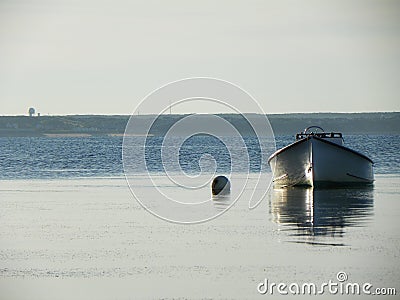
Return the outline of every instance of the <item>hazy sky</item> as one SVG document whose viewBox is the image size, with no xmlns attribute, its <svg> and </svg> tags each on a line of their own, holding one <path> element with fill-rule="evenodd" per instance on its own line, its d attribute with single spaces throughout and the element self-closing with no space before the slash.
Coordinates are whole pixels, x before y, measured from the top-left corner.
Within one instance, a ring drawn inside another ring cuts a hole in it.
<svg viewBox="0 0 400 300">
<path fill-rule="evenodd" d="M 43 114 L 129 114 L 145 95 L 164 84 L 183 78 L 201 76 L 214 77 L 230 81 L 244 88 L 260 102 L 267 113 L 332 111 L 337 112 L 382 111 L 400 111 L 400 1 L 353 1 L 349 0 L 317 1 L 149 1 L 115 0 L 111 1 L 87 0 L 0 0 L 0 115 L 26 114 L 29 106 L 33 106 Z M 189 109 L 196 112 L 196 104 Z"/>
</svg>

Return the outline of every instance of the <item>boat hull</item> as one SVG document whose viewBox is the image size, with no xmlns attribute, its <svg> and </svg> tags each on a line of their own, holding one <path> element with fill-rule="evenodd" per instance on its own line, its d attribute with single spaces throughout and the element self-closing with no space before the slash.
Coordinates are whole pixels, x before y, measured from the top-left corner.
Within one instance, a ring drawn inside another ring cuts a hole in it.
<svg viewBox="0 0 400 300">
<path fill-rule="evenodd" d="M 370 184 L 374 182 L 373 171 L 373 162 L 367 157 L 355 151 L 341 145 L 333 143 L 321 138 L 311 136 L 297 141 L 290 145 L 279 150 L 272 155 L 269 160 L 270 165 L 273 171 L 274 179 L 274 185 L 279 186 L 318 186 L 366 184 Z"/>
</svg>

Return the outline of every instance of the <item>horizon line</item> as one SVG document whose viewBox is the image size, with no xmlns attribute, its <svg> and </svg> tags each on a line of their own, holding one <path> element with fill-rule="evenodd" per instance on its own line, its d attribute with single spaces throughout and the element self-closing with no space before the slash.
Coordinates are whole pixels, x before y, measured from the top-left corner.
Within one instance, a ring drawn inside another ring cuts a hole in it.
<svg viewBox="0 0 400 300">
<path fill-rule="evenodd" d="M 294 114 L 298 115 L 304 114 L 302 115 L 311 114 L 368 114 L 391 113 L 400 113 L 400 111 L 362 111 L 360 112 L 298 112 L 276 113 L 266 113 L 266 115 L 294 115 Z M 86 113 L 56 114 L 51 114 L 47 113 L 47 114 L 34 115 L 33 117 L 39 117 L 62 116 L 150 116 L 159 115 L 155 113 L 141 114 L 108 114 L 90 113 Z M 173 114 L 165 113 L 160 115 L 175 115 L 173 116 L 198 114 L 203 115 L 262 115 L 264 114 L 248 112 L 242 113 L 221 112 L 215 113 L 198 113 L 192 112 L 194 113 L 171 113 Z M 29 117 L 29 113 L 25 114 L 1 114 L 0 117 L 25 117 L 23 116 Z"/>
</svg>

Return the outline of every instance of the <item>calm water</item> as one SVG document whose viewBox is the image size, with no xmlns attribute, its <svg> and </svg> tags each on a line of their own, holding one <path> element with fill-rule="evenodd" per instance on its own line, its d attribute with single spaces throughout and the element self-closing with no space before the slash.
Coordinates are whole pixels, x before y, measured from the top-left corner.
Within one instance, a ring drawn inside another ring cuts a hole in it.
<svg viewBox="0 0 400 300">
<path fill-rule="evenodd" d="M 399 136 L 346 136 L 346 145 L 370 156 L 375 162 L 376 183 L 370 188 L 306 189 L 302 188 L 272 189 L 260 206 L 249 211 L 247 195 L 252 192 L 259 164 L 257 143 L 251 139 L 246 140 L 250 155 L 250 183 L 241 199 L 227 212 L 213 221 L 189 226 L 173 224 L 156 218 L 144 210 L 133 198 L 122 175 L 121 148 L 123 139 L 114 137 L 74 138 L 0 138 L 0 298 L 13 299 L 264 299 L 269 296 L 257 294 L 257 285 L 266 278 L 274 282 L 324 282 L 335 279 L 337 271 L 347 272 L 350 282 L 369 282 L 375 287 L 394 287 L 400 292 L 400 209 Z M 205 153 L 213 155 L 218 163 L 218 171 L 225 172 L 232 166 L 226 148 L 215 140 L 202 136 L 187 141 L 179 151 L 179 160 L 184 171 L 195 173 L 200 170 L 198 159 Z M 160 138 L 151 138 L 147 155 L 147 166 L 162 187 L 174 194 L 181 195 L 181 190 L 160 174 Z M 145 184 L 139 174 L 132 183 L 132 187 L 148 197 L 156 199 L 157 194 L 154 188 Z M 207 188 L 192 194 L 191 201 L 202 201 L 211 195 Z M 209 209 L 219 211 L 225 208 L 225 202 L 211 200 Z M 292 137 L 277 137 L 277 148 L 292 142 Z"/>
<path fill-rule="evenodd" d="M 246 199 L 239 200 L 232 209 L 213 221 L 195 225 L 179 225 L 159 220 L 144 210 L 132 197 L 123 178 L 98 178 L 27 180 L 0 180 L 0 292 L 5 299 L 264 299 L 271 296 L 257 294 L 257 284 L 267 278 L 273 282 L 326 282 L 334 279 L 339 271 L 347 272 L 350 282 L 369 282 L 375 287 L 395 287 L 399 292 L 400 264 L 400 207 L 399 196 L 400 175 L 378 175 L 374 189 L 347 189 L 325 190 L 297 189 L 274 190 L 258 208 L 249 211 Z M 151 198 L 155 190 L 144 185 L 139 175 L 133 188 L 143 190 Z M 218 211 L 220 203 L 214 201 L 211 205 Z M 175 188 L 165 178 L 163 184 Z M 193 200 L 198 200 L 202 196 L 194 193 Z"/>
<path fill-rule="evenodd" d="M 21 179 L 95 177 L 119 176 L 123 174 L 122 159 L 122 137 L 93 137 L 91 138 L 0 138 L 0 179 Z M 387 136 L 381 135 L 351 135 L 345 137 L 345 145 L 367 155 L 375 162 L 375 174 L 398 174 L 400 170 L 400 159 L 398 153 L 400 146 L 400 136 L 396 135 Z M 209 154 L 217 161 L 217 172 L 222 173 L 229 173 L 232 167 L 229 153 L 227 148 L 215 138 L 207 136 L 195 136 L 186 141 L 179 150 L 179 162 L 183 171 L 189 173 L 195 173 L 200 171 L 199 160 L 202 155 Z M 162 138 L 156 137 L 150 137 L 147 142 L 148 147 L 146 152 L 147 168 L 150 172 L 162 172 L 161 153 Z M 245 141 L 250 160 L 250 172 L 257 172 L 260 168 L 260 162 L 259 158 L 260 150 L 256 139 L 248 137 Z M 293 136 L 277 136 L 276 140 L 277 150 L 293 141 Z M 175 153 L 177 149 L 163 149 Z M 242 165 L 243 170 L 247 169 L 248 165 Z M 138 137 L 138 142 L 143 138 Z"/>
</svg>

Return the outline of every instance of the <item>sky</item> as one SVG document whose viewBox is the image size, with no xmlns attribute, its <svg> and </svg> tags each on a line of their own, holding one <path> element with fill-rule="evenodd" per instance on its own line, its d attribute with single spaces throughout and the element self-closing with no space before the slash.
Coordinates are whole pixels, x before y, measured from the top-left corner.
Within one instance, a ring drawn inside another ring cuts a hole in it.
<svg viewBox="0 0 400 300">
<path fill-rule="evenodd" d="M 266 113 L 400 111 L 400 1 L 375 0 L 277 1 L 203 1 L 67 0 L 0 0 L 0 115 L 27 115 L 28 107 L 35 107 L 42 115 L 71 114 L 130 114 L 145 96 L 161 86 L 180 79 L 194 77 L 210 77 L 229 81 L 241 87 L 255 98 Z M 194 102 L 184 107 L 175 107 L 173 113 L 198 112 L 214 112 L 212 107 L 199 106 Z M 150 110 L 141 113 L 158 113 Z"/>
</svg>

